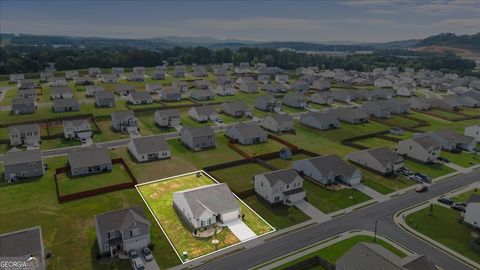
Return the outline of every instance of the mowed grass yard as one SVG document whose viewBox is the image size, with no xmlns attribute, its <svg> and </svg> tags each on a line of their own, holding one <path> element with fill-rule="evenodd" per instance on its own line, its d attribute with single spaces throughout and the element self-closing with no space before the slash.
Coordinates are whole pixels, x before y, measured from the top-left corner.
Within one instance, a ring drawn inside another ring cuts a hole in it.
<svg viewBox="0 0 480 270">
<path fill-rule="evenodd" d="M 237 143 L 236 146 L 251 156 L 256 156 L 269 153 L 275 152 L 279 152 L 281 149 L 287 147 L 282 144 L 272 139 L 268 139 L 267 142 L 263 143 L 244 145 Z"/>
<path fill-rule="evenodd" d="M 458 202 L 466 202 L 469 198 L 472 195 L 476 195 L 480 196 L 480 189 L 476 188 L 462 193 L 458 195 L 451 198 L 453 201 Z"/>
<path fill-rule="evenodd" d="M 61 204 L 57 200 L 55 193 L 55 186 L 53 178 L 54 168 L 64 166 L 66 158 L 60 157 L 58 158 L 48 158 L 44 160 L 49 167 L 44 176 L 17 184 L 5 184 L 3 174 L 0 177 L 0 218 L 1 222 L 0 233 L 23 229 L 34 226 L 41 226 L 44 244 L 48 251 L 52 253 L 52 257 L 47 260 L 48 269 L 61 269 L 77 270 L 92 269 L 96 270 L 111 269 L 132 269 L 128 260 L 109 259 L 100 261 L 96 261 L 97 246 L 94 219 L 96 215 L 128 207 L 144 204 L 136 189 L 129 189 L 110 193 Z M 161 268 L 169 268 L 181 263 L 158 226 L 151 226 L 151 239 L 154 246 L 153 253 Z M 154 225 L 155 221 L 145 205 L 144 209 L 147 219 Z"/>
<path fill-rule="evenodd" d="M 441 156 L 446 158 L 451 162 L 460 166 L 465 167 L 470 167 L 475 165 L 480 164 L 480 155 L 479 155 L 472 153 L 465 152 L 457 153 L 453 153 L 446 151 L 441 151 Z"/>
<path fill-rule="evenodd" d="M 58 184 L 59 190 L 60 195 L 66 195 L 95 189 L 103 187 L 110 186 L 123 183 L 128 183 L 132 181 L 126 170 L 122 164 L 113 164 L 112 171 L 74 177 L 69 176 L 67 173 L 62 173 L 57 175 Z"/>
<path fill-rule="evenodd" d="M 208 172 L 219 181 L 227 184 L 233 192 L 237 193 L 249 190 L 254 188 L 253 181 L 253 175 L 260 174 L 270 172 L 270 170 L 256 163 L 249 163 L 227 168 Z"/>
<path fill-rule="evenodd" d="M 454 172 L 454 170 L 441 164 L 426 164 L 419 161 L 412 160 L 410 159 L 406 159 L 405 162 L 405 167 L 415 172 L 419 172 L 424 174 L 432 178 L 433 179 L 450 173 Z"/>
<path fill-rule="evenodd" d="M 138 189 L 155 215 L 179 254 L 181 254 L 186 250 L 189 259 L 195 258 L 215 251 L 239 242 L 238 238 L 227 228 L 223 228 L 216 238 L 221 242 L 216 246 L 211 243 L 212 237 L 203 239 L 198 239 L 193 236 L 191 231 L 177 214 L 173 207 L 173 198 L 172 194 L 175 192 L 207 185 L 214 183 L 212 179 L 204 175 L 197 177 L 195 173 L 187 175 L 139 186 Z M 244 222 L 258 235 L 271 231 L 272 229 L 265 223 L 252 211 L 242 205 L 242 213 L 246 215 Z M 239 205 L 243 204 L 239 201 Z"/>
<path fill-rule="evenodd" d="M 416 121 L 397 115 L 396 115 L 392 117 L 384 120 L 383 122 L 388 125 L 398 127 L 403 127 L 412 128 L 418 125 L 419 123 Z"/>
<path fill-rule="evenodd" d="M 358 236 L 353 236 L 344 240 L 338 242 L 306 255 L 275 268 L 272 269 L 276 270 L 280 270 L 316 256 L 318 256 L 324 259 L 333 264 L 348 251 L 357 244 L 362 242 L 367 243 L 375 243 L 380 245 L 388 250 L 394 254 L 402 258 L 406 257 L 405 253 L 386 242 L 380 239 L 375 240 L 373 236 L 366 236 L 360 235 Z M 324 270 L 321 266 L 318 266 L 310 269 Z"/>
<path fill-rule="evenodd" d="M 365 185 L 383 194 L 388 194 L 408 187 L 416 184 L 416 182 L 401 175 L 396 175 L 384 176 L 361 168 L 363 176 L 362 180 Z"/>
<path fill-rule="evenodd" d="M 292 159 L 288 160 L 283 159 L 279 158 L 272 159 L 268 160 L 265 161 L 279 169 L 287 169 L 292 168 L 292 165 L 293 161 L 307 159 L 312 158 L 312 156 L 305 154 L 294 154 L 296 155 L 292 155 Z"/>
<path fill-rule="evenodd" d="M 346 188 L 338 190 L 328 190 L 324 188 L 319 185 L 308 180 L 304 180 L 304 187 L 309 202 L 321 211 L 325 213 L 329 213 L 334 212 L 372 199 L 367 195 L 355 189 L 351 188 Z"/>
<path fill-rule="evenodd" d="M 355 141 L 354 143 L 370 148 L 385 147 L 389 148 L 390 149 L 397 145 L 397 143 L 393 141 L 387 140 L 381 138 L 373 137 L 374 138 L 369 138 L 361 140 Z"/>
<path fill-rule="evenodd" d="M 474 230 L 466 225 L 458 222 L 460 216 L 459 212 L 439 205 L 434 205 L 433 214 L 429 216 L 430 206 L 409 215 L 405 218 L 407 225 L 424 235 L 473 260 L 480 264 L 480 254 L 475 252 L 470 246 L 470 242 L 474 239 L 473 234 Z"/>
</svg>

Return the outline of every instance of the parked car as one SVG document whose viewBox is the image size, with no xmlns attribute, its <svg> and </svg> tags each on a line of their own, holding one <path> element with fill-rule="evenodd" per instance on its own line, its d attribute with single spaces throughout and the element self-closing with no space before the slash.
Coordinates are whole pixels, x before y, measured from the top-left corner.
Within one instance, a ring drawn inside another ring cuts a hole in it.
<svg viewBox="0 0 480 270">
<path fill-rule="evenodd" d="M 425 185 L 419 185 L 415 190 L 416 192 L 421 193 L 428 191 L 428 187 Z"/>
<path fill-rule="evenodd" d="M 135 259 L 133 258 L 138 258 L 138 252 L 135 250 L 130 250 L 128 253 L 130 258 Z"/>
<path fill-rule="evenodd" d="M 446 163 L 449 163 L 450 162 L 449 159 L 442 157 L 440 157 L 436 158 L 440 161 L 442 161 Z"/>
<path fill-rule="evenodd" d="M 439 198 L 436 200 L 440 203 L 450 206 L 454 205 L 454 201 L 450 200 L 452 199 L 444 198 Z"/>
<path fill-rule="evenodd" d="M 467 206 L 467 203 L 463 202 L 458 202 L 454 204 L 459 205 L 465 207 Z"/>
<path fill-rule="evenodd" d="M 145 266 L 141 258 L 137 257 L 136 258 L 132 258 L 131 262 L 132 264 L 133 269 L 136 270 L 144 270 L 145 268 Z"/>
<path fill-rule="evenodd" d="M 430 182 L 431 179 L 428 176 L 421 173 L 417 173 L 419 172 L 415 173 L 415 176 L 419 177 L 425 182 Z"/>
<path fill-rule="evenodd" d="M 413 175 L 413 172 L 405 167 L 403 167 L 399 169 L 399 172 L 403 175 L 409 177 L 407 176 Z"/>
<path fill-rule="evenodd" d="M 144 256 L 146 260 L 147 261 L 151 261 L 153 260 L 153 256 L 149 248 L 144 248 L 142 251 Z"/>
<path fill-rule="evenodd" d="M 424 181 L 424 179 L 419 176 L 415 175 L 411 175 L 410 178 L 418 183 L 423 183 Z"/>
<path fill-rule="evenodd" d="M 461 205 L 457 204 L 456 204 L 452 206 L 451 205 L 451 209 L 457 210 L 463 212 L 465 212 L 465 207 Z"/>
</svg>

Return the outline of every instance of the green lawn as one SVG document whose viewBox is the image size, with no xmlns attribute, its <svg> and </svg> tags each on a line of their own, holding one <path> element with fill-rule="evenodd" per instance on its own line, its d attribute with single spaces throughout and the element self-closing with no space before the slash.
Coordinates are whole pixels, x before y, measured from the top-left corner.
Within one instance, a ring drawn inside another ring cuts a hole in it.
<svg viewBox="0 0 480 270">
<path fill-rule="evenodd" d="M 268 153 L 277 152 L 279 152 L 281 149 L 287 147 L 282 144 L 274 140 L 268 138 L 267 142 L 263 143 L 246 145 L 236 144 L 239 148 L 251 156 L 256 156 Z"/>
<path fill-rule="evenodd" d="M 480 189 L 476 188 L 475 188 L 460 194 L 451 198 L 453 201 L 458 202 L 466 202 L 469 198 L 470 196 L 474 194 L 480 196 Z"/>
<path fill-rule="evenodd" d="M 473 153 L 464 152 L 458 153 L 453 153 L 446 151 L 442 151 L 440 156 L 447 158 L 451 162 L 460 166 L 465 167 L 470 167 L 477 164 L 480 164 L 480 155 L 477 155 Z"/>
<path fill-rule="evenodd" d="M 409 159 L 405 160 L 405 167 L 415 172 L 419 172 L 424 174 L 432 178 L 432 179 L 454 172 L 454 170 L 450 168 L 440 164 L 427 164 Z"/>
<path fill-rule="evenodd" d="M 313 158 L 311 156 L 304 154 L 297 154 L 292 156 L 292 159 L 288 160 L 278 158 L 267 160 L 265 161 L 277 168 L 282 169 L 287 169 L 292 167 L 292 165 L 293 161 L 306 159 L 311 158 Z"/>
<path fill-rule="evenodd" d="M 339 190 L 335 191 L 326 189 L 310 181 L 306 180 L 304 182 L 304 188 L 306 192 L 307 196 L 309 202 L 321 211 L 325 213 L 329 213 L 337 211 L 371 199 L 369 196 L 357 190 L 350 188 L 346 188 Z"/>
<path fill-rule="evenodd" d="M 270 170 L 256 163 L 248 163 L 233 167 L 217 170 L 210 172 L 211 175 L 215 177 L 218 181 L 222 182 L 227 183 L 231 190 L 236 193 L 242 192 L 253 188 L 253 175 L 269 172 Z"/>
<path fill-rule="evenodd" d="M 59 148 L 77 146 L 81 145 L 81 142 L 78 140 L 70 140 L 63 138 L 56 138 L 58 139 L 42 140 L 42 141 L 40 145 L 40 149 L 45 150 Z"/>
<path fill-rule="evenodd" d="M 55 185 L 53 179 L 54 169 L 65 165 L 65 157 L 44 159 L 49 168 L 44 176 L 27 182 L 16 184 L 5 184 L 2 175 L 0 181 L 0 218 L 1 222 L 0 233 L 23 229 L 29 227 L 40 225 L 45 246 L 53 255 L 47 262 L 49 269 L 70 269 L 74 270 L 93 269 L 97 270 L 110 269 L 132 269 L 127 259 L 122 261 L 116 260 L 106 260 L 99 263 L 95 258 L 97 247 L 94 220 L 95 215 L 127 207 L 132 207 L 138 205 L 143 205 L 142 199 L 134 189 L 118 191 L 66 203 L 59 204 L 55 194 Z M 166 238 L 157 226 L 151 226 L 151 239 L 154 246 L 153 253 L 161 268 L 169 268 L 179 264 L 180 262 L 174 251 L 170 246 Z M 151 224 L 155 224 L 155 220 L 145 205 L 145 213 Z"/>
<path fill-rule="evenodd" d="M 383 176 L 361 168 L 363 176 L 363 181 L 365 185 L 383 194 L 388 194 L 405 188 L 415 184 L 416 182 L 401 175 Z"/>
<path fill-rule="evenodd" d="M 472 236 L 473 229 L 464 224 L 459 223 L 458 220 L 460 216 L 459 212 L 442 206 L 434 205 L 433 215 L 429 215 L 430 206 L 409 215 L 405 219 L 408 225 L 420 233 L 473 260 L 480 263 L 480 254 L 475 252 L 470 246 L 470 241 L 474 239 Z"/>
<path fill-rule="evenodd" d="M 442 117 L 448 120 L 453 120 L 457 118 L 462 117 L 462 116 L 453 112 L 450 112 L 438 110 L 434 109 L 429 112 L 435 116 Z"/>
<path fill-rule="evenodd" d="M 318 256 L 324 259 L 333 264 L 342 256 L 349 250 L 358 243 L 362 242 L 379 244 L 388 250 L 401 258 L 406 257 L 406 254 L 396 248 L 388 243 L 380 239 L 375 240 L 373 236 L 354 236 L 338 242 L 314 252 L 299 258 L 291 261 L 281 266 L 272 269 L 279 270 L 291 266 L 297 263 L 308 259 L 313 257 Z M 324 269 L 323 268 L 315 268 L 310 269 Z"/>
<path fill-rule="evenodd" d="M 371 138 L 369 138 L 361 140 L 355 141 L 355 143 L 365 146 L 369 148 L 384 147 L 391 148 L 397 145 L 397 143 L 392 141 L 387 140 L 375 137 Z"/>
<path fill-rule="evenodd" d="M 296 207 L 290 207 L 283 205 L 270 206 L 270 205 L 256 195 L 253 195 L 243 199 L 243 201 L 247 204 L 256 212 L 260 215 L 270 224 L 277 229 L 282 229 L 302 222 L 306 221 L 311 218 Z"/>
<path fill-rule="evenodd" d="M 113 164 L 113 168 L 111 172 L 107 172 L 88 175 L 75 177 L 71 177 L 64 173 L 57 175 L 59 189 L 60 195 L 65 195 L 94 189 L 118 184 L 123 183 L 127 183 L 132 181 L 129 176 L 122 164 Z"/>
<path fill-rule="evenodd" d="M 383 121 L 385 123 L 388 125 L 392 126 L 401 127 L 412 128 L 419 124 L 417 122 L 410 119 L 399 116 L 394 116 L 390 118 Z"/>
<path fill-rule="evenodd" d="M 212 252 L 239 242 L 236 236 L 227 228 L 223 228 L 216 238 L 221 242 L 216 246 L 211 243 L 212 238 L 198 239 L 193 236 L 190 230 L 177 214 L 173 207 L 173 202 L 172 193 L 178 191 L 213 184 L 213 180 L 204 175 L 198 178 L 195 174 L 192 174 L 174 178 L 168 180 L 156 182 L 150 184 L 139 186 L 139 190 L 159 221 L 177 251 L 181 254 L 187 250 L 189 259 L 195 258 Z M 246 207 L 241 208 L 246 217 L 245 222 L 256 234 L 262 234 L 271 230 L 270 227 Z"/>
</svg>

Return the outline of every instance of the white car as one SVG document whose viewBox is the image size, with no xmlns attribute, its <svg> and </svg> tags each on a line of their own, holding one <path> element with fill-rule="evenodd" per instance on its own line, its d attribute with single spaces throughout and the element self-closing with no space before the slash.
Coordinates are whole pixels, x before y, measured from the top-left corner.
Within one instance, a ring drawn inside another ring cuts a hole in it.
<svg viewBox="0 0 480 270">
<path fill-rule="evenodd" d="M 144 270 L 145 268 L 144 264 L 141 258 L 137 257 L 136 258 L 132 258 L 131 260 L 132 264 L 134 270 Z"/>
<path fill-rule="evenodd" d="M 142 251 L 142 252 L 144 256 L 146 261 L 151 261 L 153 260 L 153 256 L 149 248 L 144 248 Z"/>
</svg>

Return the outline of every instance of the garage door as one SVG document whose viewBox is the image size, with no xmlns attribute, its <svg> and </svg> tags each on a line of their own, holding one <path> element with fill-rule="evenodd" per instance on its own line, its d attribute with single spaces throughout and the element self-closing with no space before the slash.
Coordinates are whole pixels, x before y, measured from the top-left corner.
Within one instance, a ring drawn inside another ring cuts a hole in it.
<svg viewBox="0 0 480 270">
<path fill-rule="evenodd" d="M 223 223 L 228 222 L 233 220 L 238 219 L 239 215 L 239 211 L 231 211 L 233 212 L 226 213 L 221 215 L 220 219 Z"/>
</svg>

